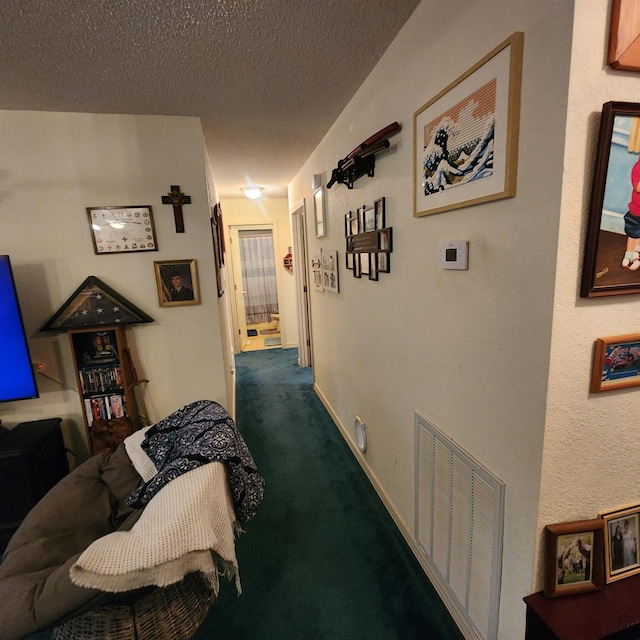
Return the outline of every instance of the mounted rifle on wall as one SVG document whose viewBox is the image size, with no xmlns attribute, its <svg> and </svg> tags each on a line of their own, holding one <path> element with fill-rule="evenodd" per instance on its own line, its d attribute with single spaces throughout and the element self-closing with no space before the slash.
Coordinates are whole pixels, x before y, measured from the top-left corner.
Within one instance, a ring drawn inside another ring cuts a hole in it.
<svg viewBox="0 0 640 640">
<path fill-rule="evenodd" d="M 401 130 L 401 126 L 398 122 L 394 122 L 370 137 L 358 146 L 344 158 L 338 161 L 337 166 L 332 172 L 331 178 L 327 184 L 328 190 L 336 182 L 344 184 L 351 190 L 355 181 L 364 175 L 373 177 L 374 173 L 376 154 L 389 148 L 390 144 L 387 138 Z"/>
</svg>

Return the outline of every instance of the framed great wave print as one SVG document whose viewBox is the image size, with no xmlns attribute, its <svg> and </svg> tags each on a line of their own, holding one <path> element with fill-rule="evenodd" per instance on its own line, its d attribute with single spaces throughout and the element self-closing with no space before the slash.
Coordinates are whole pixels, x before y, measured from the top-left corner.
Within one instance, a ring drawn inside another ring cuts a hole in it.
<svg viewBox="0 0 640 640">
<path fill-rule="evenodd" d="M 601 116 L 592 187 L 580 295 L 586 298 L 626 294 L 640 293 L 640 103 L 608 102 L 603 105 Z"/>
<path fill-rule="evenodd" d="M 516 192 L 521 80 L 522 75 L 523 33 L 517 31 L 466 72 L 414 113 L 414 216 L 423 216 L 513 196 Z"/>
</svg>

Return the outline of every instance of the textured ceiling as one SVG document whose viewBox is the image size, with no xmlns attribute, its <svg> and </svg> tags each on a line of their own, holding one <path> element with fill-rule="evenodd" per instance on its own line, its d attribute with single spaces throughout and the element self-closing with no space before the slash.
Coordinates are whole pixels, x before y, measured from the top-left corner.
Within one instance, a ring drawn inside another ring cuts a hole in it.
<svg viewBox="0 0 640 640">
<path fill-rule="evenodd" d="M 373 68 L 420 0 L 217 0 L 1 0 L 0 5 L 0 109 L 200 116 L 219 193 L 223 198 L 240 195 L 240 186 L 250 183 L 265 187 L 265 195 L 286 196 L 286 186 Z"/>
</svg>

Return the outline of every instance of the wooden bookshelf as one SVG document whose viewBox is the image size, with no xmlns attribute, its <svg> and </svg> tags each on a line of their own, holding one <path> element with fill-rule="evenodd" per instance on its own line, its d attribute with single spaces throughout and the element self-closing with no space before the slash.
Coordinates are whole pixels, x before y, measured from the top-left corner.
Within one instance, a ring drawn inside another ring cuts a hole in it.
<svg viewBox="0 0 640 640">
<path fill-rule="evenodd" d="M 69 335 L 87 435 L 92 455 L 107 451 L 113 451 L 129 435 L 140 427 L 134 388 L 136 377 L 127 344 L 124 326 L 116 325 L 97 328 L 70 331 Z"/>
</svg>

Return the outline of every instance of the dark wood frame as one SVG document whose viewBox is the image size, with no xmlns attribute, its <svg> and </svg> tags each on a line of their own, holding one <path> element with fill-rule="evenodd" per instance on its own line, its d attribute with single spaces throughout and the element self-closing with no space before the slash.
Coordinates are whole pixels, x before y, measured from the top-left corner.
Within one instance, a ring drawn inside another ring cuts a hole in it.
<svg viewBox="0 0 640 640">
<path fill-rule="evenodd" d="M 604 584 L 603 573 L 603 539 L 604 521 L 600 519 L 593 519 L 547 525 L 544 530 L 545 556 L 545 578 L 544 595 L 549 598 L 601 590 Z M 571 537 L 577 540 L 579 535 L 592 534 L 592 544 L 590 562 L 591 576 L 586 580 L 571 584 L 558 584 L 558 543 L 566 537 Z"/>
<path fill-rule="evenodd" d="M 214 250 L 214 258 L 216 274 L 216 278 L 218 297 L 222 297 L 224 293 L 224 289 L 222 285 L 222 279 L 221 270 L 224 263 L 224 256 L 225 248 L 221 206 L 218 202 L 213 208 L 211 218 L 212 237 Z"/>
<path fill-rule="evenodd" d="M 385 197 L 382 197 L 374 201 L 375 221 L 375 229 L 381 229 L 385 227 Z"/>
<path fill-rule="evenodd" d="M 640 386 L 640 333 L 638 334 L 629 334 L 597 339 L 595 343 L 590 390 L 593 393 L 631 387 Z M 618 367 L 616 372 L 615 362 L 611 359 L 616 348 L 627 349 L 624 354 L 624 361 L 628 364 Z M 636 350 L 629 353 L 628 349 L 634 349 Z M 633 356 L 630 361 L 628 355 Z"/>
<path fill-rule="evenodd" d="M 590 203 L 580 296 L 585 298 L 640 293 L 640 270 L 632 272 L 622 266 L 623 253 L 609 264 L 604 265 L 598 262 L 600 251 L 601 233 L 607 233 L 602 227 L 603 209 L 607 187 L 607 178 L 610 171 L 610 158 L 613 141 L 615 120 L 618 116 L 640 117 L 640 103 L 608 102 L 603 105 L 601 117 Z M 620 274 L 620 281 L 598 286 L 597 281 L 600 277 L 611 277 L 612 271 Z M 638 274 L 635 280 L 629 280 L 629 273 Z M 631 185 L 627 175 L 626 185 Z"/>
</svg>

